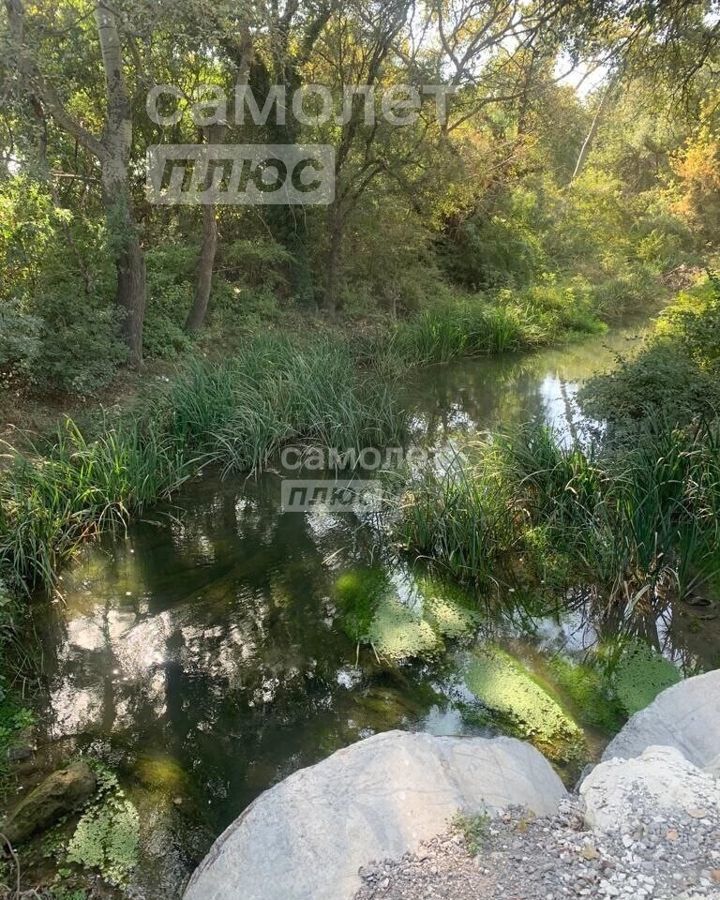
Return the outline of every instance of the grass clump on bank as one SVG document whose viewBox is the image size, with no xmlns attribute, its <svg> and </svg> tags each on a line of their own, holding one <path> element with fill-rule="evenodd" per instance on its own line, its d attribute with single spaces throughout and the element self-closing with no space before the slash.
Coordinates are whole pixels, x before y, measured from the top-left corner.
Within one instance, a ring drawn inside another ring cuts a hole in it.
<svg viewBox="0 0 720 900">
<path fill-rule="evenodd" d="M 622 360 L 613 372 L 596 376 L 581 389 L 579 398 L 585 411 L 595 418 L 608 421 L 615 430 L 626 430 L 648 418 L 663 417 L 671 424 L 686 424 L 698 417 L 711 418 L 720 416 L 720 276 L 709 272 L 708 277 L 679 294 L 658 319 L 646 346 L 641 353 L 628 360 Z"/>
<path fill-rule="evenodd" d="M 599 317 L 599 305 L 588 284 L 581 279 L 562 280 L 552 275 L 547 275 L 534 285 L 520 289 L 454 296 L 397 325 L 374 349 L 408 365 L 417 365 L 447 362 L 457 358 L 503 352 L 534 349 L 602 332 L 606 327 Z"/>
<path fill-rule="evenodd" d="M 394 400 L 388 385 L 372 372 L 359 373 L 347 346 L 320 339 L 302 345 L 285 338 L 258 338 L 251 341 L 239 356 L 216 366 L 195 361 L 183 370 L 168 390 L 156 390 L 136 411 L 113 423 L 106 419 L 94 428 L 82 428 L 68 420 L 48 443 L 31 453 L 10 452 L 10 463 L 0 476 L 0 574 L 16 587 L 32 588 L 54 583 L 58 572 L 81 543 L 108 529 L 123 527 L 131 517 L 177 489 L 204 466 L 219 463 L 225 470 L 248 471 L 266 466 L 287 442 L 300 441 L 343 448 L 398 443 L 405 435 L 405 415 Z"/>
</svg>

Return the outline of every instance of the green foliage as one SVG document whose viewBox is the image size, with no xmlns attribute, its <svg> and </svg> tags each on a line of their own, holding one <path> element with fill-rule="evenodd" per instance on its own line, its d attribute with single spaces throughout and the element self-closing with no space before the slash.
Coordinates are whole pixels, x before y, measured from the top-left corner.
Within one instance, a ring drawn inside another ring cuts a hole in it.
<svg viewBox="0 0 720 900">
<path fill-rule="evenodd" d="M 150 249 L 146 255 L 147 281 L 147 306 L 144 331 L 144 349 L 149 357 L 162 358 L 172 358 L 190 347 L 192 341 L 183 326 L 191 307 L 194 293 L 193 272 L 197 256 L 197 248 L 192 244 L 168 244 Z"/>
<path fill-rule="evenodd" d="M 498 575 L 498 562 L 510 551 L 515 537 L 508 494 L 492 465 L 493 458 L 490 451 L 476 468 L 459 458 L 443 469 L 428 467 L 412 475 L 399 496 L 397 514 L 394 528 L 395 536 L 414 554 L 434 560 L 441 568 L 462 581 L 472 581 L 485 585 L 492 583 Z"/>
<path fill-rule="evenodd" d="M 191 460 L 183 457 L 180 447 L 151 422 L 130 422 L 101 429 L 99 436 L 93 439 L 68 419 L 46 453 L 31 457 L 16 453 L 0 481 L 0 568 L 11 573 L 15 582 L 28 588 L 54 583 L 59 569 L 71 558 L 79 544 L 104 530 L 122 525 L 129 515 L 175 490 L 193 471 Z"/>
<path fill-rule="evenodd" d="M 183 370 L 169 390 L 156 390 L 142 407 L 116 423 L 102 421 L 93 433 L 68 420 L 47 447 L 35 448 L 33 455 L 15 453 L 0 480 L 0 568 L 11 573 L 15 581 L 30 588 L 54 582 L 60 567 L 71 558 L 80 543 L 107 529 L 122 526 L 131 516 L 174 491 L 201 467 L 216 462 L 227 470 L 246 471 L 265 466 L 288 441 L 343 448 L 398 444 L 406 434 L 406 417 L 387 384 L 370 373 L 358 373 L 347 346 L 320 339 L 303 345 L 281 338 L 263 337 L 248 342 L 241 355 L 220 365 L 192 363 Z"/>
<path fill-rule="evenodd" d="M 88 869 L 96 869 L 102 874 L 103 878 L 112 884 L 122 886 L 138 863 L 139 837 L 139 816 L 133 804 L 125 796 L 114 774 L 101 767 L 98 772 L 98 789 L 96 798 L 83 814 L 67 847 L 67 862 L 78 864 Z"/>
<path fill-rule="evenodd" d="M 606 444 L 603 448 L 565 443 L 545 427 L 529 426 L 509 436 L 482 445 L 479 465 L 462 460 L 439 474 L 431 469 L 411 478 L 399 503 L 395 531 L 408 549 L 432 560 L 455 577 L 488 585 L 500 579 L 529 581 L 528 588 L 543 583 L 548 573 L 548 559 L 561 563 L 550 570 L 548 587 L 562 592 L 584 585 L 605 593 L 610 600 L 634 605 L 660 597 L 686 597 L 713 578 L 720 567 L 717 550 L 720 539 L 720 438 L 716 424 L 703 424 L 686 431 L 676 431 L 659 421 L 634 434 L 632 444 Z M 544 548 L 551 548 L 552 555 L 543 561 Z"/>
<path fill-rule="evenodd" d="M 46 183 L 26 175 L 0 184 L 0 207 L 2 211 L 0 233 L 0 342 L 0 368 L 42 389 L 89 395 L 105 386 L 126 357 L 126 351 L 118 336 L 120 317 L 114 305 L 108 302 L 114 289 L 111 259 L 103 220 L 92 220 L 79 211 L 60 206 L 51 195 Z"/>
<path fill-rule="evenodd" d="M 463 837 L 467 851 L 473 857 L 477 856 L 483 849 L 488 836 L 490 825 L 490 815 L 484 812 L 474 814 L 462 813 L 456 814 L 451 823 L 456 830 L 460 832 Z"/>
<path fill-rule="evenodd" d="M 712 419 L 720 410 L 720 288 L 715 280 L 710 277 L 687 291 L 681 292 L 659 319 L 647 346 L 636 357 L 621 360 L 613 372 L 592 378 L 580 392 L 579 398 L 587 414 L 620 426 L 645 419 L 665 418 L 671 424 L 685 424 L 700 416 Z"/>
<path fill-rule="evenodd" d="M 515 290 L 505 289 L 493 294 L 481 294 L 455 297 L 429 307 L 417 315 L 398 325 L 379 349 L 408 365 L 417 365 L 447 362 L 455 358 L 542 347 L 581 335 L 601 332 L 605 328 L 597 317 L 593 294 L 588 285 L 580 279 L 562 280 L 547 273 L 533 286 Z"/>
<path fill-rule="evenodd" d="M 39 350 L 39 345 L 42 322 L 39 318 L 22 312 L 19 305 L 16 301 L 8 301 L 0 306 L 0 372 L 8 373 L 13 371 L 29 373 L 33 359 L 37 357 Z"/>
<path fill-rule="evenodd" d="M 25 365 L 30 382 L 47 390 L 86 395 L 96 393 L 111 381 L 118 367 L 126 360 L 127 350 L 118 335 L 122 317 L 116 308 L 98 306 L 82 295 L 76 295 L 69 285 L 66 291 L 47 290 L 37 307 L 43 323 L 40 333 L 40 345 L 35 355 Z"/>
<path fill-rule="evenodd" d="M 513 208 L 511 202 L 510 209 L 486 216 L 478 213 L 462 223 L 449 235 L 444 235 L 439 244 L 439 255 L 441 264 L 455 283 L 469 290 L 477 290 L 512 285 L 522 286 L 530 283 L 543 264 L 544 256 L 540 236 L 523 215 L 521 209 Z"/>
</svg>

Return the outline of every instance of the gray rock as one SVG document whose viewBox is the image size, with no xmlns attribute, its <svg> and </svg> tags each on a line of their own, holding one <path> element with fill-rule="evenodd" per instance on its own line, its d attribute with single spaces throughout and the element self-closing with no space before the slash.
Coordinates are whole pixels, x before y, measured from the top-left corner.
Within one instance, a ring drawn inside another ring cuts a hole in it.
<svg viewBox="0 0 720 900">
<path fill-rule="evenodd" d="M 635 714 L 605 750 L 602 759 L 608 760 L 614 757 L 627 758 L 639 756 L 647 747 L 660 745 L 678 748 L 692 763 L 701 768 L 710 765 L 716 759 L 720 745 L 720 670 L 715 670 L 706 674 L 685 680 L 665 690 L 645 709 Z"/>
<path fill-rule="evenodd" d="M 714 777 L 698 768 L 686 759 L 680 751 L 672 747 L 648 747 L 639 758 L 625 759 L 614 758 L 599 764 L 582 783 L 579 793 L 585 804 L 585 819 L 588 826 L 604 832 L 631 831 L 638 817 L 638 808 L 643 810 L 641 819 L 644 824 L 650 820 L 650 814 L 683 813 L 691 818 L 702 818 L 705 810 L 720 811 L 720 786 Z M 633 846 L 634 840 L 625 834 L 624 842 L 626 847 Z"/>
<path fill-rule="evenodd" d="M 8 816 L 1 829 L 12 844 L 22 843 L 35 833 L 49 827 L 64 815 L 76 809 L 88 800 L 96 790 L 95 775 L 85 761 L 79 761 L 64 769 L 54 772 L 24 798 Z"/>
<path fill-rule="evenodd" d="M 339 900 L 350 900 L 362 883 L 357 870 L 372 860 L 396 858 L 445 830 L 449 819 L 460 809 L 471 811 L 504 809 L 511 805 L 523 805 L 538 815 L 553 815 L 567 792 L 545 758 L 531 746 L 510 738 L 451 738 L 394 731 L 375 736 L 336 753 L 317 765 L 297 772 L 259 797 L 219 838 L 190 881 L 184 896 L 185 900 Z"/>
</svg>

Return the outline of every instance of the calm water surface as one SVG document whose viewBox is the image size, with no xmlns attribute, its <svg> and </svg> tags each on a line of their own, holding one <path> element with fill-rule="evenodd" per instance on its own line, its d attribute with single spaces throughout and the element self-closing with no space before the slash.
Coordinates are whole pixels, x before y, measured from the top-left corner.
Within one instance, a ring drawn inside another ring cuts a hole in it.
<svg viewBox="0 0 720 900">
<path fill-rule="evenodd" d="M 403 604 L 425 603 L 427 588 L 416 572 L 352 515 L 279 513 L 279 476 L 267 474 L 259 478 L 223 480 L 208 475 L 189 485 L 172 505 L 131 528 L 127 535 L 92 549 L 63 581 L 63 600 L 38 605 L 35 625 L 43 641 L 47 691 L 43 720 L 49 761 L 82 749 L 99 755 L 116 768 L 141 813 L 144 862 L 136 879 L 144 897 L 171 897 L 220 831 L 261 791 L 296 770 L 360 738 L 395 727 L 443 734 L 492 733 L 470 723 L 464 711 L 469 695 L 457 660 L 471 641 L 498 640 L 547 680 L 546 660 L 555 652 L 581 653 L 613 626 L 577 613 L 529 619 L 519 610 L 483 615 L 471 637 L 449 642 L 429 661 L 388 666 L 346 636 L 337 613 L 337 585 L 344 576 L 381 572 Z M 417 372 L 408 388 L 418 440 L 434 445 L 537 417 L 573 434 L 586 427 L 573 401 L 579 382 L 634 346 L 639 329 L 627 328 L 586 343 L 535 355 L 467 361 Z M 652 640 L 689 672 L 717 664 L 717 644 L 684 627 L 682 618 L 667 611 L 644 626 Z M 603 737 L 590 734 L 590 746 L 597 752 Z"/>
</svg>

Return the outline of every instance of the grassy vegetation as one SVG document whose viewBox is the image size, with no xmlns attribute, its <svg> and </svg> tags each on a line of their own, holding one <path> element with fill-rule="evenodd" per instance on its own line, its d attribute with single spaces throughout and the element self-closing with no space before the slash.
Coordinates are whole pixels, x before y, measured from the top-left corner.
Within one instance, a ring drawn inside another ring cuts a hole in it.
<svg viewBox="0 0 720 900">
<path fill-rule="evenodd" d="M 418 365 L 447 362 L 457 358 L 518 350 L 528 350 L 563 342 L 603 331 L 606 327 L 602 320 L 603 305 L 583 279 L 563 279 L 547 274 L 535 284 L 525 288 L 470 294 L 454 292 L 414 316 L 397 323 L 378 340 L 370 341 L 370 354 L 374 357 L 388 356 L 405 365 Z"/>
<path fill-rule="evenodd" d="M 552 547 L 555 588 L 591 587 L 611 601 L 620 600 L 633 604 L 661 595 L 684 597 L 701 589 L 720 569 L 720 429 L 714 423 L 700 422 L 685 430 L 656 421 L 635 434 L 633 446 L 566 445 L 546 427 L 530 426 L 476 448 L 481 462 L 456 465 L 445 471 L 426 470 L 410 483 L 400 503 L 396 532 L 402 543 L 416 554 L 433 559 L 453 576 L 482 584 L 505 573 L 508 583 L 530 579 L 540 583 L 549 563 L 545 550 Z"/>
<path fill-rule="evenodd" d="M 720 278 L 710 272 L 708 277 L 678 295 L 659 318 L 643 352 L 629 360 L 621 360 L 615 371 L 592 378 L 579 394 L 586 413 L 608 421 L 617 430 L 632 430 L 633 424 L 649 418 L 664 417 L 672 424 L 687 424 L 697 417 L 714 418 L 720 416 Z"/>
<path fill-rule="evenodd" d="M 168 497 L 203 466 L 214 464 L 239 473 L 264 467 L 291 440 L 345 448 L 397 444 L 405 438 L 406 416 L 393 396 L 393 378 L 410 366 L 447 361 L 459 356 L 533 347 L 594 332 L 603 327 L 594 312 L 591 294 L 580 284 L 558 284 L 551 278 L 515 294 L 478 295 L 445 303 L 353 345 L 336 332 L 300 340 L 276 332 L 245 339 L 231 358 L 211 363 L 192 355 L 166 389 L 154 388 L 137 407 L 114 419 L 106 416 L 86 427 L 67 419 L 52 437 L 20 452 L 8 447 L 8 464 L 0 478 L 0 572 L 15 584 L 30 588 L 53 583 L 59 570 L 82 542 L 109 528 L 123 527 L 129 518 L 163 497 Z M 467 520 L 457 526 L 473 533 L 470 566 L 481 559 L 497 536 Z M 422 514 L 417 510 L 417 525 L 422 529 Z"/>
<path fill-rule="evenodd" d="M 159 499 L 173 493 L 203 466 L 218 464 L 226 470 L 246 471 L 266 465 L 288 441 L 305 441 L 328 446 L 353 447 L 399 443 L 405 434 L 405 415 L 392 396 L 389 385 L 370 372 L 359 372 L 346 345 L 319 339 L 302 345 L 285 338 L 252 339 L 239 356 L 217 366 L 193 361 L 166 390 L 157 390 L 138 408 L 113 421 L 106 419 L 86 430 L 68 420 L 52 439 L 28 453 L 9 452 L 10 462 L 0 476 L 0 570 L 9 583 L 29 589 L 54 582 L 58 572 L 82 542 L 107 529 L 122 527 L 128 519 Z"/>
</svg>

